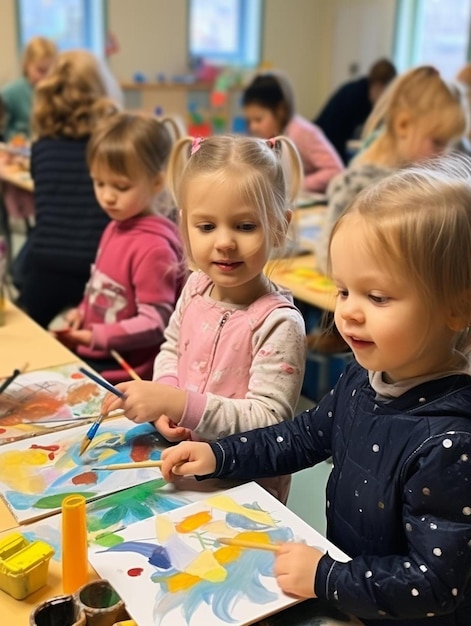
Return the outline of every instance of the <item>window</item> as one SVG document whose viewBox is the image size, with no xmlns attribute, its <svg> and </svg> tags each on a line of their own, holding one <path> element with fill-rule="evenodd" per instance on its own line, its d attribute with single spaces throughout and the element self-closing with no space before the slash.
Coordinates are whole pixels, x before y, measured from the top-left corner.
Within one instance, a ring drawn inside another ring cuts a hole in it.
<svg viewBox="0 0 471 626">
<path fill-rule="evenodd" d="M 424 64 L 434 65 L 446 79 L 453 79 L 468 59 L 469 34 L 471 11 L 471 3 L 467 0 L 400 0 L 396 19 L 395 60 L 399 70 L 403 71 L 411 67 Z"/>
<path fill-rule="evenodd" d="M 189 51 L 191 59 L 191 65 L 194 66 L 197 59 L 201 59 L 214 65 L 228 65 L 242 67 L 256 67 L 260 61 L 262 16 L 263 0 L 189 0 Z"/>
<path fill-rule="evenodd" d="M 53 40 L 61 50 L 76 48 L 86 48 L 100 55 L 104 53 L 105 21 L 103 2 L 95 0 L 18 0 L 17 5 L 19 32 L 19 41 L 21 50 L 32 36 L 44 36 Z"/>
</svg>

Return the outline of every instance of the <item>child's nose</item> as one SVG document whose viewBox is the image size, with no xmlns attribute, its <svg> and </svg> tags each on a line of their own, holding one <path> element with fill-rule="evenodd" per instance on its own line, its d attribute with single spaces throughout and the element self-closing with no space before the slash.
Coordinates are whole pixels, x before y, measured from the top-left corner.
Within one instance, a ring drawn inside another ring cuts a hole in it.
<svg viewBox="0 0 471 626">
<path fill-rule="evenodd" d="M 236 244 L 234 238 L 229 230 L 221 230 L 218 234 L 216 241 L 216 248 L 223 249 L 234 248 Z"/>
<path fill-rule="evenodd" d="M 342 301 L 337 305 L 340 309 L 340 314 L 343 319 L 347 321 L 350 320 L 359 322 L 360 321 L 364 321 L 364 313 L 362 308 L 357 298 L 353 297 L 349 295 L 346 299 Z"/>
</svg>

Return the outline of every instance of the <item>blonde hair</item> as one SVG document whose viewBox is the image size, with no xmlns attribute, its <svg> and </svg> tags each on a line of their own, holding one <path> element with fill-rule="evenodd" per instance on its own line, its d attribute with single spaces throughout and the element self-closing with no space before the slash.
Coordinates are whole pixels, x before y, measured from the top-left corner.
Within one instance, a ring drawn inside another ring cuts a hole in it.
<svg viewBox="0 0 471 626">
<path fill-rule="evenodd" d="M 181 127 L 177 121 L 170 117 L 157 118 L 149 114 L 122 112 L 111 116 L 100 122 L 91 136 L 87 146 L 87 160 L 88 168 L 103 168 L 118 175 L 124 176 L 132 180 L 144 176 L 153 181 L 159 174 L 163 177 L 173 143 L 182 136 Z M 162 201 L 159 206 L 160 212 L 168 213 L 174 208 L 170 203 L 165 203 L 168 210 L 164 210 Z"/>
<path fill-rule="evenodd" d="M 117 111 L 118 104 L 109 97 L 115 85 L 114 80 L 104 64 L 90 52 L 83 50 L 73 50 L 60 53 L 49 75 L 38 84 L 34 99 L 32 120 L 33 134 L 38 137 L 50 136 L 55 137 L 61 136 L 73 138 L 82 138 L 88 136 L 99 119 Z"/>
<path fill-rule="evenodd" d="M 57 57 L 58 51 L 55 43 L 51 40 L 40 36 L 30 38 L 24 49 L 22 57 L 22 72 L 24 76 L 26 76 L 28 67 L 33 63 L 47 59 L 53 60 Z"/>
<path fill-rule="evenodd" d="M 299 192 L 302 179 L 302 167 L 298 153 L 293 143 L 288 138 L 280 136 L 268 141 L 251 137 L 224 135 L 220 135 L 201 140 L 186 137 L 177 142 L 171 154 L 168 170 L 168 186 L 182 212 L 181 226 L 188 253 L 190 252 L 187 222 L 185 213 L 191 181 L 199 177 L 211 177 L 211 184 L 218 181 L 235 185 L 243 201 L 256 210 L 267 238 L 275 247 L 284 247 L 289 219 L 289 213 Z"/>
<path fill-rule="evenodd" d="M 358 155 L 355 162 L 381 162 L 391 167 L 397 167 L 404 164 L 397 162 L 398 156 L 395 152 L 396 138 L 395 124 L 399 114 L 406 112 L 410 115 L 412 123 L 419 124 L 425 120 L 429 123 L 428 132 L 438 134 L 446 145 L 464 135 L 469 124 L 464 92 L 458 85 L 444 81 L 437 70 L 430 66 L 419 66 L 397 77 L 387 88 L 378 101 L 365 124 L 362 136 L 366 137 L 379 130 L 378 135 L 368 147 Z"/>
<path fill-rule="evenodd" d="M 456 349 L 460 352 L 468 352 L 471 348 L 471 337 L 468 327 L 471 323 L 471 256 L 469 252 L 471 237 L 471 165 L 464 157 L 448 156 L 423 165 L 404 169 L 367 188 L 358 194 L 348 209 L 340 218 L 333 229 L 330 242 L 348 215 L 357 214 L 363 220 L 368 232 L 368 244 L 378 261 L 407 276 L 427 303 L 431 319 L 435 311 L 439 309 L 451 312 L 456 318 L 463 321 L 463 329 L 456 333 Z"/>
</svg>

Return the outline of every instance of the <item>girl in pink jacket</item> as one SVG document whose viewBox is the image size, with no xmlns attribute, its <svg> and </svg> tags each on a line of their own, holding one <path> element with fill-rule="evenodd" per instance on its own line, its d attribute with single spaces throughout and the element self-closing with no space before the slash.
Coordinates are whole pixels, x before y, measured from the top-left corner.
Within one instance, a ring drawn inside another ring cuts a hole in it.
<svg viewBox="0 0 471 626">
<path fill-rule="evenodd" d="M 296 197 L 302 173 L 296 149 L 288 138 L 281 137 L 268 141 L 244 137 L 216 136 L 203 140 L 182 139 L 176 144 L 169 162 L 169 186 L 181 211 L 181 228 L 191 266 L 196 269 L 187 281 L 165 333 L 165 341 L 154 363 L 154 383 L 135 381 L 118 385 L 126 398 L 106 397 L 102 409 L 105 413 L 123 407 L 128 417 L 136 422 L 154 421 L 157 428 L 168 440 L 177 441 L 187 438 L 213 440 L 234 433 L 292 419 L 299 396 L 305 366 L 305 337 L 304 320 L 287 293 L 271 281 L 263 271 L 271 253 L 284 246 L 291 215 L 291 207 Z M 290 477 L 272 479 L 270 487 L 281 500 L 286 501 Z"/>
<path fill-rule="evenodd" d="M 296 114 L 293 89 L 287 77 L 280 73 L 267 73 L 256 76 L 243 93 L 242 102 L 245 117 L 251 134 L 258 137 L 267 139 L 278 134 L 282 134 L 290 138 L 298 150 L 301 160 L 304 174 L 303 189 L 311 192 L 324 193 L 331 179 L 345 168 L 335 149 L 320 128 L 301 116 Z"/>
</svg>

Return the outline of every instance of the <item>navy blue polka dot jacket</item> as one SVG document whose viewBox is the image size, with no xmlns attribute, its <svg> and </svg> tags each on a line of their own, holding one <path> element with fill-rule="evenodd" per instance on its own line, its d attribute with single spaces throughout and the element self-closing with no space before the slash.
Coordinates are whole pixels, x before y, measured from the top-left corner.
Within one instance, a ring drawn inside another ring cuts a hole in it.
<svg viewBox="0 0 471 626">
<path fill-rule="evenodd" d="M 465 375 L 455 375 L 425 383 L 388 402 L 377 401 L 365 370 L 353 362 L 348 367 L 336 386 L 314 409 L 303 413 L 291 421 L 225 438 L 211 444 L 217 459 L 217 471 L 211 476 L 249 479 L 292 473 L 313 465 L 333 455 L 333 468 L 327 487 L 327 537 L 353 559 L 347 563 L 336 562 L 327 553 L 320 561 L 315 580 L 315 591 L 318 597 L 330 600 L 341 610 L 356 615 L 369 626 L 391 624 L 405 626 L 471 626 L 471 378 Z"/>
</svg>

